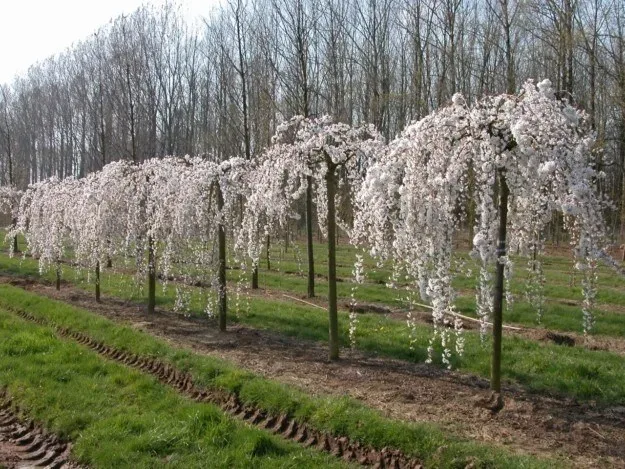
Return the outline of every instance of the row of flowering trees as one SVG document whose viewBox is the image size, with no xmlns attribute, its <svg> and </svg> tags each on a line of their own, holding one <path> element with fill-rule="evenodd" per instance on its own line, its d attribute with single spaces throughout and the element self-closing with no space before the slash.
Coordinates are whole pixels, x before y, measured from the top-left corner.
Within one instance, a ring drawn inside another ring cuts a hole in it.
<svg viewBox="0 0 625 469">
<path fill-rule="evenodd" d="M 148 276 L 148 309 L 153 312 L 157 266 L 164 278 L 198 276 L 208 279 L 218 292 L 220 329 L 226 328 L 226 232 L 230 233 L 235 258 L 256 267 L 266 238 L 283 228 L 308 190 L 314 195 L 319 225 L 328 239 L 328 295 L 330 360 L 339 358 L 335 247 L 337 226 L 343 229 L 353 242 L 380 260 L 392 260 L 395 269 L 413 280 L 410 288 L 433 307 L 434 331 L 428 351 L 430 361 L 440 349 L 442 362 L 449 365 L 453 347 L 463 353 L 462 324 L 454 309 L 453 272 L 454 238 L 467 219 L 467 206 L 475 200 L 478 215 L 472 251 L 480 266 L 477 305 L 484 327 L 493 318 L 492 390 L 499 406 L 502 314 L 506 276 L 513 270 L 509 250 L 530 256 L 535 264 L 543 247 L 543 231 L 555 211 L 563 213 L 573 241 L 577 268 L 584 273 L 584 329 L 591 328 L 596 262 L 602 254 L 604 231 L 602 213 L 605 202 L 596 197 L 595 182 L 601 175 L 593 170 L 593 136 L 585 114 L 557 97 L 548 80 L 536 85 L 528 81 L 519 94 L 488 97 L 470 105 L 458 94 L 450 105 L 407 127 L 396 139 L 386 145 L 373 125 L 354 127 L 325 118 L 295 117 L 279 126 L 271 146 L 254 162 L 233 158 L 219 163 L 209 158 L 170 158 L 149 160 L 141 164 L 112 163 L 83 179 L 49 180 L 31 186 L 22 197 L 11 234 L 24 233 L 31 253 L 39 258 L 41 267 L 57 266 L 70 247 L 77 261 L 94 271 L 98 298 L 100 265 L 120 253 L 135 259 L 138 271 Z M 456 329 L 452 334 L 442 323 L 450 317 Z"/>
<path fill-rule="evenodd" d="M 218 289 L 220 327 L 225 330 L 226 306 L 225 290 L 226 250 L 225 230 L 235 226 L 234 209 L 241 195 L 242 181 L 247 163 L 238 157 L 221 163 L 199 158 L 178 158 L 152 159 L 137 166 L 123 161 L 108 164 L 100 171 L 81 179 L 68 178 L 63 180 L 53 178 L 31 186 L 21 198 L 16 226 L 12 232 L 24 234 L 30 252 L 38 259 L 42 271 L 52 266 L 59 271 L 61 259 L 71 250 L 77 263 L 95 273 L 96 299 L 99 299 L 100 267 L 113 257 L 122 255 L 135 261 L 138 272 L 146 275 L 148 280 L 148 311 L 154 312 L 157 270 L 165 278 L 183 276 L 207 279 Z M 57 289 L 61 280 L 57 274 Z M 191 273 L 186 266 L 194 266 Z"/>
</svg>

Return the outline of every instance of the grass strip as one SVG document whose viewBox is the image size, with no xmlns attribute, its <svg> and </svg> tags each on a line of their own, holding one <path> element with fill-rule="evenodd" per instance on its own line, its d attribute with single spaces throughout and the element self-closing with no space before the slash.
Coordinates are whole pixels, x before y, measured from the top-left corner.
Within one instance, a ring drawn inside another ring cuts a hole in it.
<svg viewBox="0 0 625 469">
<path fill-rule="evenodd" d="M 206 468 L 344 467 L 342 462 L 316 451 L 306 449 L 245 425 L 227 416 L 216 407 L 205 403 L 200 404 L 183 397 L 151 377 L 101 358 L 96 354 L 74 343 L 58 339 L 50 329 L 27 322 L 0 308 L 0 383 L 4 384 L 22 410 L 55 434 L 74 442 L 73 453 L 79 463 L 100 468 L 152 468 L 157 467 Z"/>
<path fill-rule="evenodd" d="M 444 433 L 439 427 L 430 424 L 398 422 L 385 418 L 375 411 L 348 397 L 312 397 L 292 387 L 259 377 L 218 359 L 196 354 L 186 350 L 175 348 L 149 334 L 116 324 L 95 314 L 6 285 L 0 285 L 0 306 L 25 311 L 34 316 L 45 318 L 59 326 L 87 334 L 94 339 L 119 349 L 141 355 L 150 356 L 170 363 L 184 372 L 189 372 L 197 384 L 216 387 L 236 394 L 242 402 L 253 405 L 273 414 L 285 413 L 320 430 L 339 435 L 345 435 L 364 444 L 378 448 L 389 447 L 396 448 L 423 461 L 426 467 L 464 467 L 472 462 L 475 467 L 545 467 L 554 465 L 554 461 L 546 461 L 527 456 L 512 455 L 504 449 L 460 440 Z"/>
<path fill-rule="evenodd" d="M 512 311 L 506 311 L 506 322 L 533 327 L 537 326 L 564 332 L 583 333 L 581 277 L 574 269 L 571 258 L 562 256 L 546 256 L 542 260 L 546 276 L 544 313 L 539 325 L 536 308 L 527 301 L 525 258 L 515 258 L 518 271 L 511 281 L 511 289 L 514 296 L 514 306 Z M 594 313 L 596 321 L 591 334 L 625 338 L 625 315 L 621 310 L 625 302 L 625 280 L 606 266 L 600 266 L 598 273 L 597 307 Z M 277 246 L 272 248 L 272 270 L 267 270 L 264 261 L 259 266 L 260 284 L 262 288 L 277 289 L 297 294 L 305 294 L 307 290 L 307 281 L 303 271 L 299 276 L 305 246 L 292 245 L 287 253 L 279 253 Z M 379 267 L 365 255 L 367 281 L 357 286 L 356 301 L 368 303 L 380 303 L 393 307 L 406 306 L 403 298 L 406 294 L 403 289 L 390 289 L 384 285 L 390 278 L 391 272 L 388 265 Z M 477 283 L 478 266 L 473 266 L 471 275 L 457 275 L 452 285 L 460 292 L 455 305 L 461 313 L 476 317 L 476 310 L 474 290 Z M 338 275 L 345 281 L 337 283 L 338 295 L 346 304 L 349 300 L 353 284 L 351 274 L 357 250 L 347 245 L 338 245 Z M 315 249 L 318 273 L 321 277 L 316 280 L 316 294 L 322 298 L 327 296 L 327 284 L 326 245 L 315 244 Z M 16 269 L 13 263 L 21 260 L 10 260 L 4 251 L 0 256 L 1 269 L 9 271 Z M 30 272 L 38 273 L 37 262 L 28 258 L 19 268 L 27 268 Z M 228 270 L 228 280 L 233 283 L 240 279 L 238 270 Z M 463 259 L 471 266 L 471 261 L 465 253 L 459 253 L 457 257 Z M 123 259 L 115 259 L 115 265 L 122 265 Z M 65 278 L 75 278 L 73 273 L 68 275 L 66 270 Z M 203 306 L 193 310 L 203 311 Z M 300 262 L 294 261 L 299 256 Z"/>
</svg>

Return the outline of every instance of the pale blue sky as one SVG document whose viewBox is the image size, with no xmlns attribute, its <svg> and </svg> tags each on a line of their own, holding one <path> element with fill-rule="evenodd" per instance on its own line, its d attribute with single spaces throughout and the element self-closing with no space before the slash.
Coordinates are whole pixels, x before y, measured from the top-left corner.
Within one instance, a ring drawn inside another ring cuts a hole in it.
<svg viewBox="0 0 625 469">
<path fill-rule="evenodd" d="M 25 73 L 30 65 L 39 60 L 63 51 L 74 42 L 85 38 L 111 19 L 125 13 L 130 13 L 144 3 L 161 4 L 163 0 L 1 0 L 0 13 L 0 84 L 12 81 L 15 76 Z M 177 0 L 190 19 L 208 15 L 213 7 L 218 4 L 220 0 Z"/>
</svg>

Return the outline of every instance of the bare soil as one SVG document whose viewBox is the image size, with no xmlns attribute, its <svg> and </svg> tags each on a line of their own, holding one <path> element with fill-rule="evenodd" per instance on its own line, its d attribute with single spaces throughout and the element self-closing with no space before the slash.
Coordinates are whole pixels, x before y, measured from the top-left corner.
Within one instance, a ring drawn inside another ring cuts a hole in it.
<svg viewBox="0 0 625 469">
<path fill-rule="evenodd" d="M 436 423 L 456 436 L 507 448 L 515 452 L 543 456 L 560 456 L 576 467 L 625 467 L 625 405 L 608 407 L 550 396 L 531 394 L 516 386 L 506 386 L 505 391 L 505 408 L 496 414 L 476 404 L 488 395 L 488 383 L 485 379 L 469 374 L 443 370 L 437 367 L 365 355 L 356 351 L 343 350 L 343 358 L 338 362 L 328 362 L 326 348 L 323 344 L 298 340 L 243 326 L 230 326 L 227 333 L 219 333 L 214 325 L 205 320 L 185 318 L 162 310 L 149 316 L 143 306 L 107 297 L 99 305 L 89 293 L 76 287 L 64 286 L 60 292 L 45 284 L 13 278 L 2 278 L 0 281 L 8 282 L 34 292 L 91 310 L 109 318 L 166 339 L 171 343 L 193 349 L 198 352 L 226 359 L 242 367 L 272 379 L 295 386 L 313 395 L 349 395 L 395 419 Z"/>
<path fill-rule="evenodd" d="M 20 462 L 19 453 L 19 449 L 17 446 L 1 435 L 0 436 L 0 468 L 12 468 L 16 466 Z"/>
</svg>

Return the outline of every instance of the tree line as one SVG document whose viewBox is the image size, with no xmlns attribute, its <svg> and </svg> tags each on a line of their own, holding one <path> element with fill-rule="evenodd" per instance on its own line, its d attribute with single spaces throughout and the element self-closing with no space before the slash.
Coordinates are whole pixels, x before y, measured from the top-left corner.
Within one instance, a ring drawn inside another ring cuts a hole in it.
<svg viewBox="0 0 625 469">
<path fill-rule="evenodd" d="M 616 203 L 608 219 L 613 232 L 625 235 L 625 4 L 615 0 L 229 0 L 197 26 L 186 20 L 179 5 L 171 3 L 159 8 L 146 6 L 110 22 L 88 38 L 65 51 L 32 66 L 27 73 L 0 88 L 0 184 L 23 187 L 51 176 L 84 176 L 115 160 L 138 162 L 167 155 L 215 155 L 224 160 L 234 155 L 253 160 L 269 144 L 278 124 L 293 115 L 311 117 L 329 114 L 349 125 L 372 122 L 388 142 L 409 123 L 450 102 L 452 95 L 460 91 L 469 102 L 486 94 L 515 93 L 527 78 L 550 78 L 559 94 L 587 110 L 593 129 L 598 133 L 596 167 L 607 176 L 596 183 L 600 191 Z"/>
</svg>

